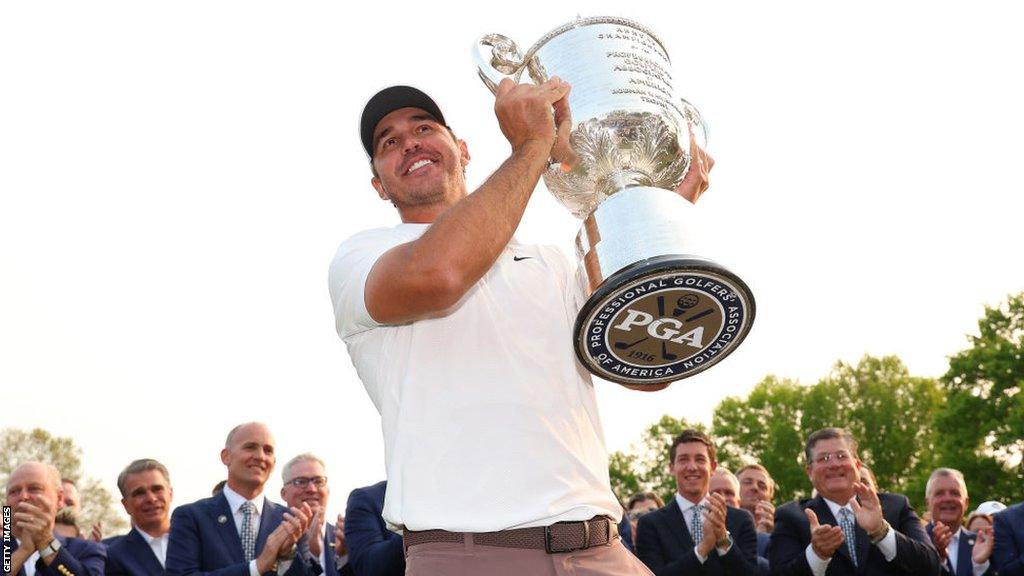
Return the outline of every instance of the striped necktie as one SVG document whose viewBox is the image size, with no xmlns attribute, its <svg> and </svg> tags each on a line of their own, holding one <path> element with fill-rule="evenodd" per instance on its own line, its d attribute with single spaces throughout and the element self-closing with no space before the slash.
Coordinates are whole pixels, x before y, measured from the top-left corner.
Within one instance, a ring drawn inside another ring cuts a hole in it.
<svg viewBox="0 0 1024 576">
<path fill-rule="evenodd" d="M 251 562 L 255 557 L 256 536 L 254 522 L 255 505 L 249 501 L 245 501 L 241 507 L 243 517 L 240 535 L 241 539 L 245 562 Z"/>
<path fill-rule="evenodd" d="M 855 531 L 852 512 L 847 508 L 841 508 L 839 511 L 840 516 L 839 521 L 844 534 L 847 547 L 854 565 L 857 566 L 858 564 L 856 553 Z"/>
</svg>

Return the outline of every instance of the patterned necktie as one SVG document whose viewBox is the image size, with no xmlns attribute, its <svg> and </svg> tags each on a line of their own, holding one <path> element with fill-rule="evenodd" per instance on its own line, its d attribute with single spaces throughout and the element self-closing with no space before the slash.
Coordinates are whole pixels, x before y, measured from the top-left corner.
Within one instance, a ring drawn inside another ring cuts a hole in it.
<svg viewBox="0 0 1024 576">
<path fill-rule="evenodd" d="M 253 519 L 255 511 L 255 505 L 249 501 L 245 501 L 241 507 L 243 517 L 240 535 L 241 539 L 245 562 L 251 562 L 255 557 L 256 534 L 255 533 Z"/>
<path fill-rule="evenodd" d="M 702 511 L 706 508 L 702 502 L 693 507 L 694 513 L 692 521 L 692 527 L 691 532 L 695 543 L 700 543 L 703 539 L 703 518 Z"/>
<path fill-rule="evenodd" d="M 843 531 L 847 547 L 854 565 L 857 566 L 858 564 L 856 553 L 855 536 L 855 532 L 852 512 L 847 508 L 842 508 L 838 511 L 840 515 L 839 522 Z"/>
</svg>

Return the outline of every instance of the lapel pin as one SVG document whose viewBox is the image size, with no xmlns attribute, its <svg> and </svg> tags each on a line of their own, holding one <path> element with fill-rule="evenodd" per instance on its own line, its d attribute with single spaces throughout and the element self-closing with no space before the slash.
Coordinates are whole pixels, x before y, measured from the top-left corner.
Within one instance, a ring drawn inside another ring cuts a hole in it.
<svg viewBox="0 0 1024 576">
<path fill-rule="evenodd" d="M 218 522 L 221 524 L 225 524 L 227 521 L 227 517 L 224 515 L 220 515 L 218 518 Z"/>
</svg>

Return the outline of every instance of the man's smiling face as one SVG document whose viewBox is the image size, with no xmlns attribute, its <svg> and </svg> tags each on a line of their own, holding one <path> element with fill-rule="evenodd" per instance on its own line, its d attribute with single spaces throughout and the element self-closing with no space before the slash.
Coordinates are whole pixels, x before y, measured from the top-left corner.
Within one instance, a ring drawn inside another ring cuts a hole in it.
<svg viewBox="0 0 1024 576">
<path fill-rule="evenodd" d="M 229 485 L 261 490 L 275 466 L 276 458 L 274 450 L 275 444 L 273 437 L 265 425 L 258 423 L 251 423 L 242 426 L 233 434 L 230 444 L 221 452 L 222 462 L 227 466 Z"/>
<path fill-rule="evenodd" d="M 449 130 L 426 112 L 418 108 L 406 107 L 389 113 L 375 127 L 373 139 L 373 165 L 375 174 L 372 183 L 381 198 L 390 200 L 401 212 L 427 206 L 448 206 L 461 198 L 465 193 L 464 169 L 470 159 L 464 142 L 456 140 Z"/>
<path fill-rule="evenodd" d="M 711 475 L 718 464 L 709 456 L 708 447 L 699 441 L 681 443 L 676 447 L 674 457 L 669 470 L 676 479 L 678 492 L 688 500 L 695 503 L 700 501 L 707 493 Z"/>
</svg>

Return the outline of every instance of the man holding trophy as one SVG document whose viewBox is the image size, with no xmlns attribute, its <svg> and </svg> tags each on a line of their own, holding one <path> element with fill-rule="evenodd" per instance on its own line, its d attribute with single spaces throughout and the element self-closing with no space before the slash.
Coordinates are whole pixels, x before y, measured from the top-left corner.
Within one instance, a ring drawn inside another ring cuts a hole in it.
<svg viewBox="0 0 1024 576">
<path fill-rule="evenodd" d="M 361 139 L 370 160 L 374 190 L 397 208 L 402 224 L 358 233 L 341 244 L 330 268 L 329 280 L 337 327 L 359 375 L 382 418 L 388 483 L 383 516 L 391 528 L 404 531 L 408 574 L 651 574 L 616 538 L 621 508 L 610 488 L 607 457 L 591 379 L 571 347 L 578 304 L 575 271 L 556 248 L 520 244 L 512 235 L 542 174 L 555 170 L 570 175 L 578 160 L 571 142 L 570 85 L 555 75 L 533 84 L 504 79 L 495 83 L 495 114 L 512 153 L 471 195 L 463 174 L 470 157 L 468 147 L 446 124 L 440 108 L 427 94 L 408 86 L 392 86 L 371 97 L 361 115 Z M 712 160 L 692 140 L 683 154 L 692 161 L 676 192 L 693 203 L 707 188 Z"/>
</svg>

